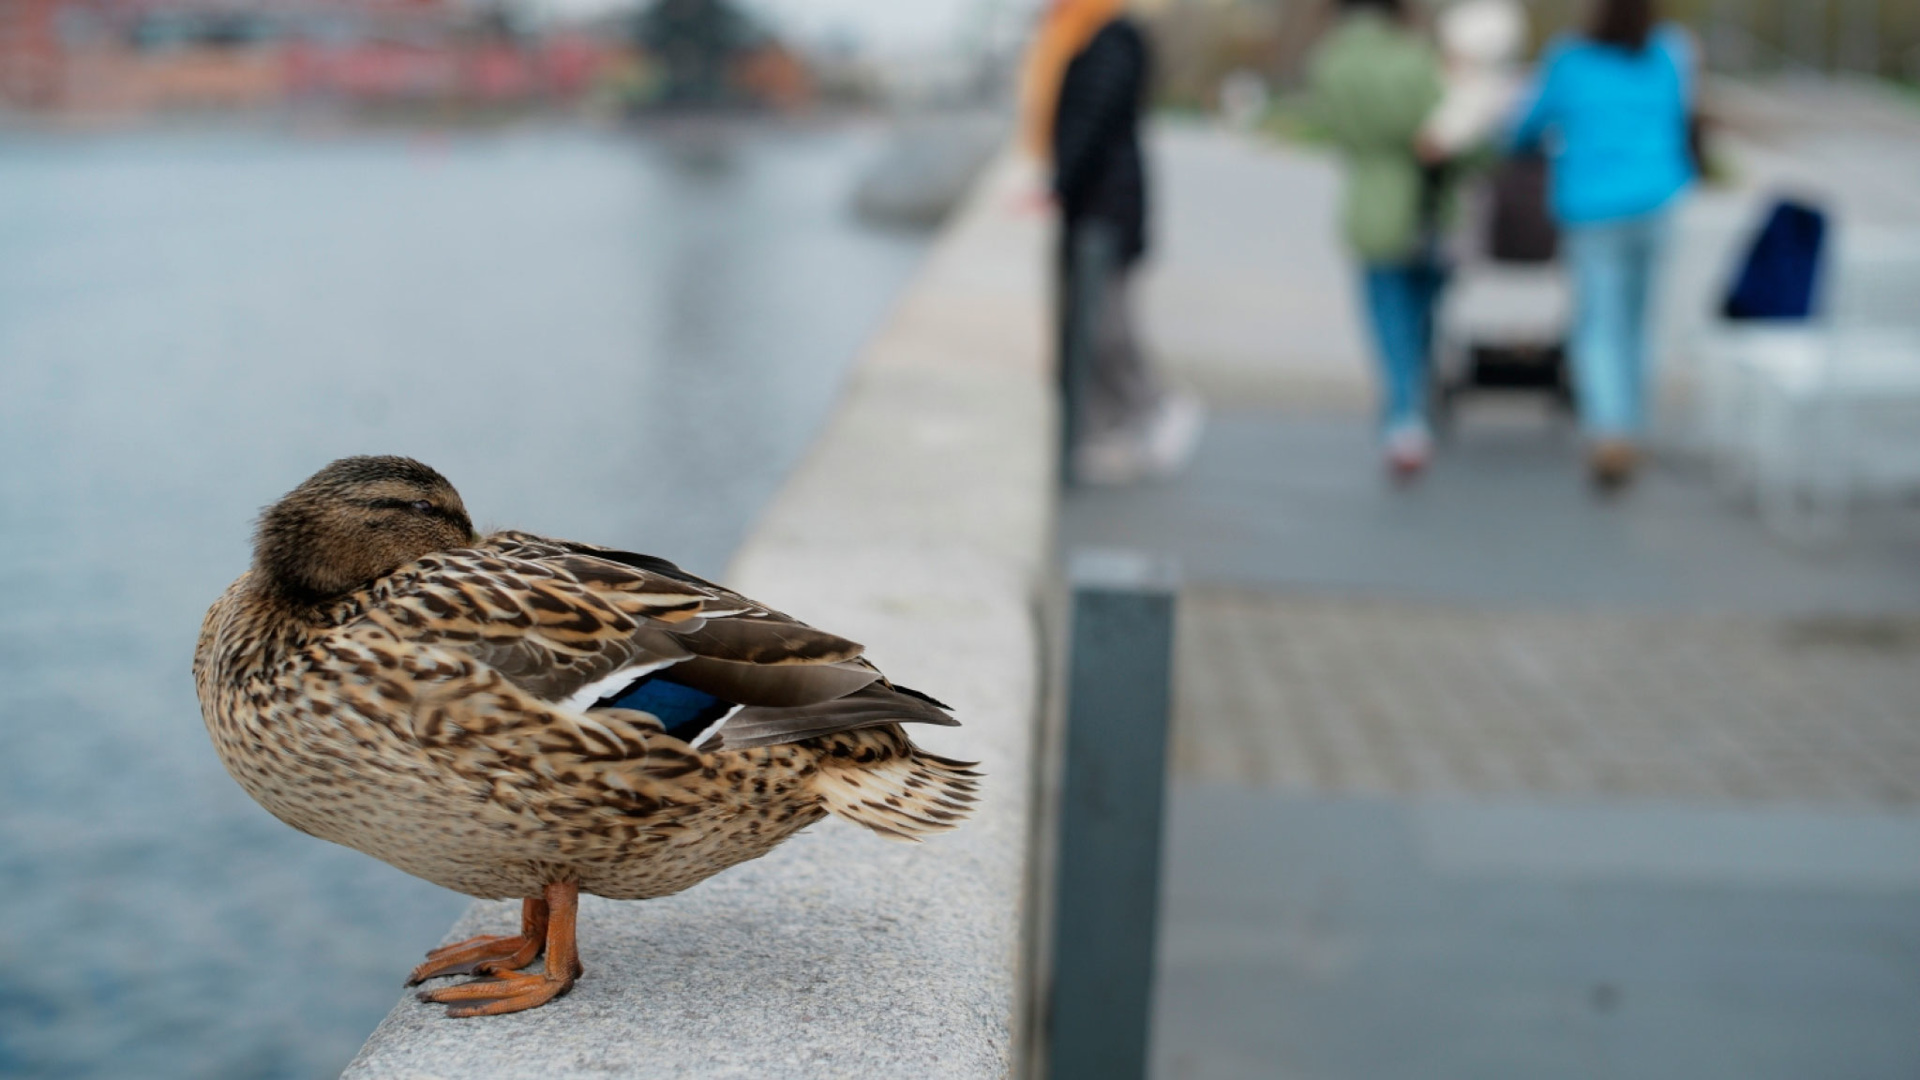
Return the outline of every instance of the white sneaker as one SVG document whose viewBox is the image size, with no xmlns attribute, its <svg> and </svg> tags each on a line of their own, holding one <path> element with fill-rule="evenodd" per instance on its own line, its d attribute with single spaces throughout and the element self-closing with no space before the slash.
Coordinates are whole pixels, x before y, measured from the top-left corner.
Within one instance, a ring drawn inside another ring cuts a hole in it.
<svg viewBox="0 0 1920 1080">
<path fill-rule="evenodd" d="M 1198 398 L 1188 393 L 1175 391 L 1167 394 L 1144 432 L 1141 453 L 1145 470 L 1153 476 L 1161 478 L 1171 477 L 1183 471 L 1192 459 L 1204 426 L 1205 408 Z"/>
<path fill-rule="evenodd" d="M 1204 408 L 1195 397 L 1181 392 L 1168 394 L 1151 415 L 1138 425 L 1112 432 L 1089 441 L 1074 453 L 1074 482 L 1094 486 L 1121 486 L 1176 476 L 1190 461 L 1204 425 Z"/>
<path fill-rule="evenodd" d="M 1396 480 L 1409 482 L 1423 472 L 1430 462 L 1432 454 L 1432 439 L 1424 425 L 1408 424 L 1389 431 L 1385 440 L 1386 464 Z"/>
</svg>

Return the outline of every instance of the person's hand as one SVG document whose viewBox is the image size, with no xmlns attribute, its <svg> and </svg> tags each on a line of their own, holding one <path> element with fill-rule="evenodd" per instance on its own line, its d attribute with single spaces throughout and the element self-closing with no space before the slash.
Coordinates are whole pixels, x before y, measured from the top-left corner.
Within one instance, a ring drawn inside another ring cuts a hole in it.
<svg viewBox="0 0 1920 1080">
<path fill-rule="evenodd" d="M 1029 187 L 1018 192 L 1010 201 L 1010 208 L 1017 217 L 1049 215 L 1057 211 L 1057 201 L 1052 192 L 1043 187 Z"/>
<path fill-rule="evenodd" d="M 1425 165 L 1441 165 L 1451 157 L 1442 145 L 1427 134 L 1423 133 L 1415 137 L 1414 152 L 1417 159 Z"/>
</svg>

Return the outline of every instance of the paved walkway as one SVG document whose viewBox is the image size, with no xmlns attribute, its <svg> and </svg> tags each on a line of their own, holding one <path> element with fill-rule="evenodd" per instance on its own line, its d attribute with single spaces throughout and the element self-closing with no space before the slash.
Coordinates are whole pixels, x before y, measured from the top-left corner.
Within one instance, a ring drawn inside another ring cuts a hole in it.
<svg viewBox="0 0 1920 1080">
<path fill-rule="evenodd" d="M 1335 171 L 1320 155 L 1180 126 L 1160 132 L 1162 240 L 1146 289 L 1149 335 L 1174 376 L 1206 395 L 1216 412 L 1191 470 L 1177 481 L 1145 488 L 1073 492 L 1063 510 L 1064 541 L 1131 545 L 1176 554 L 1196 588 L 1185 598 L 1176 766 L 1186 775 L 1328 792 L 1614 795 L 1906 805 L 1920 798 L 1920 783 L 1901 776 L 1920 736 L 1920 619 L 1920 516 L 1899 509 L 1864 518 L 1845 541 L 1816 552 L 1793 550 L 1764 532 L 1749 510 L 1679 458 L 1660 462 L 1626 499 L 1597 501 L 1583 488 L 1577 434 L 1548 410 L 1521 403 L 1470 406 L 1430 477 L 1409 491 L 1382 482 L 1366 416 L 1371 387 L 1346 261 L 1332 234 Z M 1682 249 L 1726 245 L 1724 224 L 1755 211 L 1759 180 L 1699 197 L 1683 214 Z M 1700 250 L 1684 250 L 1678 292 L 1697 299 L 1713 286 Z M 1862 221 L 1896 221 L 1903 207 L 1859 197 L 1845 205 Z M 1480 737 L 1496 729 L 1558 749 L 1538 759 Z M 1781 750 L 1782 737 L 1821 749 L 1811 757 Z M 1463 726 L 1435 722 L 1449 713 L 1472 719 Z"/>
<path fill-rule="evenodd" d="M 1920 954 L 1920 818 L 1766 811 L 1719 812 L 1651 805 L 1316 799 L 1237 786 L 1182 784 L 1172 791 L 1152 1074 L 1162 1080 L 1772 1080 L 1912 1078 L 1920 1053 L 1915 956 Z"/>
<path fill-rule="evenodd" d="M 1863 520 L 1850 537 L 1828 549 L 1804 552 L 1782 544 L 1761 528 L 1752 513 L 1682 464 L 1658 463 L 1626 499 L 1602 503 L 1586 491 L 1574 433 L 1538 416 L 1471 414 L 1421 485 L 1403 492 L 1384 483 L 1368 423 L 1359 413 L 1237 408 L 1219 404 L 1189 473 L 1177 482 L 1137 490 L 1076 492 L 1064 509 L 1069 538 L 1087 537 L 1176 553 L 1191 580 L 1284 590 L 1397 596 L 1478 606 L 1801 615 L 1838 611 L 1886 615 L 1920 610 L 1920 520 L 1913 513 L 1885 512 Z"/>
<path fill-rule="evenodd" d="M 1148 334 L 1176 379 L 1200 390 L 1216 411 L 1191 472 L 1162 486 L 1071 493 L 1062 507 L 1061 543 L 1147 548 L 1176 555 L 1186 569 L 1178 648 L 1173 799 L 1154 1069 L 1162 1077 L 1715 1076 L 1912 1075 L 1920 985 L 1886 958 L 1920 951 L 1920 543 L 1918 515 L 1890 511 L 1826 552 L 1795 552 L 1769 539 L 1748 511 L 1671 457 L 1624 499 L 1602 504 L 1583 490 L 1577 441 L 1560 422 L 1524 405 L 1470 407 L 1431 477 L 1410 492 L 1391 489 L 1378 472 L 1367 418 L 1371 382 L 1347 264 L 1332 236 L 1336 176 L 1322 158 L 1189 127 L 1163 130 L 1156 142 L 1161 240 L 1145 293 Z M 1789 134 L 1741 159 L 1748 186 L 1696 199 L 1682 220 L 1664 335 L 1678 342 L 1772 180 L 1810 171 Z M 1856 175 L 1872 148 L 1822 134 L 1848 152 L 1847 219 L 1900 224 L 1905 207 Z"/>
<path fill-rule="evenodd" d="M 1914 808 L 1920 795 L 1920 618 L 1763 618 L 1486 609 L 1401 601 L 1289 595 L 1203 585 L 1187 592 L 1181 613 L 1179 702 L 1174 761 L 1179 775 L 1304 791 L 1404 796 L 1593 798 Z"/>
</svg>

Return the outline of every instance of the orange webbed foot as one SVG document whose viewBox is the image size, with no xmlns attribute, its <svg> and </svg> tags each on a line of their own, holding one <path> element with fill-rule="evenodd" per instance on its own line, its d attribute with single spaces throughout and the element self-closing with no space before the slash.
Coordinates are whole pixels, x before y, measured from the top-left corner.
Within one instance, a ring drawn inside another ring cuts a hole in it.
<svg viewBox="0 0 1920 1080">
<path fill-rule="evenodd" d="M 524 901 L 522 935 L 509 938 L 478 938 L 431 953 L 428 962 L 415 970 L 414 982 L 437 975 L 473 971 L 494 977 L 418 993 L 420 1001 L 450 1005 L 447 1015 L 454 1018 L 510 1013 L 538 1007 L 568 992 L 583 971 L 578 959 L 575 937 L 578 891 L 576 884 L 547 885 L 542 899 Z M 543 973 L 507 974 L 531 963 L 544 950 L 547 959 Z"/>
<path fill-rule="evenodd" d="M 416 985 L 430 978 L 473 973 L 490 975 L 527 967 L 539 957 L 544 948 L 549 919 L 547 904 L 543 898 L 523 900 L 522 931 L 517 935 L 484 935 L 429 951 L 426 961 L 412 969 L 406 985 Z"/>
<path fill-rule="evenodd" d="M 492 979 L 485 979 L 423 992 L 417 995 L 421 1001 L 451 1005 L 446 1014 L 453 1018 L 502 1014 L 534 1008 L 565 994 L 574 984 L 575 976 L 571 974 L 552 976 L 540 974 L 514 974 Z"/>
<path fill-rule="evenodd" d="M 534 962 L 542 951 L 543 941 L 539 938 L 526 938 L 515 936 L 482 936 L 428 952 L 426 961 L 413 968 L 406 985 L 415 985 L 432 978 L 470 973 L 489 974 L 520 969 Z"/>
</svg>

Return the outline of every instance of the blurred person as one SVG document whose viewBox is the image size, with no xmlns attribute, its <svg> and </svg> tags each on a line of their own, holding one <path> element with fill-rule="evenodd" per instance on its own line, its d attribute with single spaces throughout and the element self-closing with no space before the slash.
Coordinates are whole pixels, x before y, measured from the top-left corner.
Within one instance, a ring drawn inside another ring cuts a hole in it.
<svg viewBox="0 0 1920 1080">
<path fill-rule="evenodd" d="M 1442 61 L 1442 97 L 1423 122 L 1418 137 L 1420 155 L 1429 162 L 1456 160 L 1496 141 L 1511 117 L 1524 87 L 1517 63 L 1526 38 L 1528 20 L 1519 0 L 1462 0 L 1443 9 L 1436 19 L 1436 37 Z"/>
<path fill-rule="evenodd" d="M 1543 57 L 1536 85 L 1515 130 L 1514 143 L 1521 148 L 1544 145 L 1552 162 L 1551 202 L 1574 278 L 1577 309 L 1571 349 L 1591 479 L 1601 491 L 1614 491 L 1629 483 L 1638 467 L 1649 369 L 1649 309 L 1654 277 L 1666 240 L 1671 205 L 1695 177 L 1688 134 L 1694 80 L 1692 43 L 1677 26 L 1657 22 L 1655 0 L 1598 0 L 1586 31 L 1554 42 Z"/>
<path fill-rule="evenodd" d="M 1140 143 L 1140 126 L 1150 82 L 1151 55 L 1145 36 L 1124 11 L 1124 0 L 1056 0 L 1046 13 L 1026 65 L 1024 134 L 1030 150 L 1051 166 L 1050 191 L 1061 218 L 1059 331 L 1060 371 L 1066 408 L 1067 474 L 1071 482 L 1119 485 L 1176 473 L 1189 459 L 1201 426 L 1201 408 L 1191 396 L 1168 391 L 1139 346 L 1133 316 L 1134 270 L 1146 251 L 1146 174 Z"/>
<path fill-rule="evenodd" d="M 1445 193 L 1431 193 L 1415 146 L 1423 126 L 1443 97 L 1440 61 L 1430 43 L 1409 24 L 1403 0 L 1340 0 L 1340 21 L 1314 51 L 1309 67 L 1309 89 L 1314 115 L 1342 156 L 1345 175 L 1342 216 L 1344 238 L 1361 263 L 1363 294 L 1383 377 L 1382 435 L 1387 463 L 1396 479 L 1410 479 L 1424 470 L 1431 456 L 1427 403 L 1434 307 L 1445 276 L 1436 249 L 1435 230 Z"/>
</svg>

